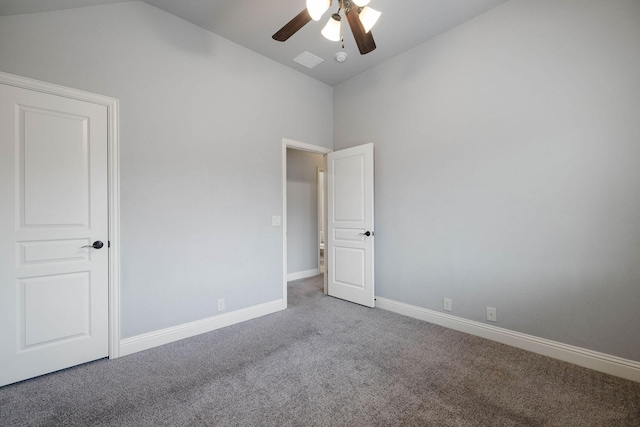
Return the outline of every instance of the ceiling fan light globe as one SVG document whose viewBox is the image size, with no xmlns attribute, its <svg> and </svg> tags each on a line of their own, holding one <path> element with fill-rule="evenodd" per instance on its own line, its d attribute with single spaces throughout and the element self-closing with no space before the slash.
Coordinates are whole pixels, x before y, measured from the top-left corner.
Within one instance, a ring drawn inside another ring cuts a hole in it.
<svg viewBox="0 0 640 427">
<path fill-rule="evenodd" d="M 355 5 L 359 7 L 363 7 L 369 4 L 370 0 L 352 0 L 352 1 Z"/>
<path fill-rule="evenodd" d="M 331 41 L 340 41 L 341 37 L 341 21 L 336 19 L 332 16 L 327 23 L 321 32 L 324 37 Z"/>
<path fill-rule="evenodd" d="M 307 11 L 311 17 L 314 21 L 319 21 L 324 13 L 330 6 L 331 0 L 306 0 Z"/>
<path fill-rule="evenodd" d="M 359 14 L 359 18 L 364 27 L 365 33 L 368 33 L 375 24 L 379 18 L 382 13 L 367 6 L 361 10 Z"/>
</svg>

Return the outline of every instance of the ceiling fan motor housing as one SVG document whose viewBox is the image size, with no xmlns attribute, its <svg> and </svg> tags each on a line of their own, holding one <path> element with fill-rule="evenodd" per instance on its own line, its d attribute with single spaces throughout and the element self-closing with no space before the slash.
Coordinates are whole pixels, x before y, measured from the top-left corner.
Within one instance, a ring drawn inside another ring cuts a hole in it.
<svg viewBox="0 0 640 427">
<path fill-rule="evenodd" d="M 345 13 L 347 13 L 352 9 L 358 9 L 360 8 L 356 5 L 350 0 L 341 0 L 340 4 Z"/>
</svg>

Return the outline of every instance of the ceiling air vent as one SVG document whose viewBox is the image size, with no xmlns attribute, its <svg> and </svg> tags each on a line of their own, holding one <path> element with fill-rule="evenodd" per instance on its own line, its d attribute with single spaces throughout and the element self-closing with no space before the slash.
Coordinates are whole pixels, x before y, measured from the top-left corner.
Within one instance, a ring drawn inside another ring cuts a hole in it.
<svg viewBox="0 0 640 427">
<path fill-rule="evenodd" d="M 310 69 L 313 68 L 319 64 L 324 61 L 323 59 L 306 51 L 305 51 L 292 60 Z"/>
</svg>

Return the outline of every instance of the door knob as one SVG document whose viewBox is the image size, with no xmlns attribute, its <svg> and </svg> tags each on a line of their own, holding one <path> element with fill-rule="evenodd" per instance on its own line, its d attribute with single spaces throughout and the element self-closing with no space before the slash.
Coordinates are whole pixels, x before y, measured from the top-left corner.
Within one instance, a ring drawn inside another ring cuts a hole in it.
<svg viewBox="0 0 640 427">
<path fill-rule="evenodd" d="M 367 231 L 363 233 L 359 233 L 359 235 L 363 236 L 367 236 L 368 237 L 372 235 L 373 235 L 373 233 L 369 231 Z"/>
<path fill-rule="evenodd" d="M 92 245 L 87 245 L 80 247 L 83 248 L 88 248 L 88 247 L 96 249 L 100 249 L 104 246 L 103 242 L 98 240 L 99 241 L 95 241 Z"/>
</svg>

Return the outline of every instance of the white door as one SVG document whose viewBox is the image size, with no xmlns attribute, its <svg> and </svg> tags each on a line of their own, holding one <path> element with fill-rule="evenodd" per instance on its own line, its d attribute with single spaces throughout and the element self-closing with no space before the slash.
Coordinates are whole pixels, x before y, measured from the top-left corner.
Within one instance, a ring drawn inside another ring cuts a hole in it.
<svg viewBox="0 0 640 427">
<path fill-rule="evenodd" d="M 327 190 L 328 224 L 326 241 L 328 245 L 327 250 L 328 294 L 343 299 L 374 308 L 374 231 L 373 144 L 368 144 L 332 152 L 327 155 Z"/>
<path fill-rule="evenodd" d="M 108 356 L 108 252 L 107 175 L 107 107 L 90 103 L 0 84 L 0 386 Z"/>
</svg>

